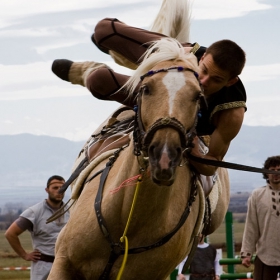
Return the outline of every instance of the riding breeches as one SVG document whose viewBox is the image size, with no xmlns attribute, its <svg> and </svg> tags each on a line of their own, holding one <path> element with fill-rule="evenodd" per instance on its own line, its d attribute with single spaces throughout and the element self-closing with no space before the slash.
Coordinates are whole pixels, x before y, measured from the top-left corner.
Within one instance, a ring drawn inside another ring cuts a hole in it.
<svg viewBox="0 0 280 280">
<path fill-rule="evenodd" d="M 121 74 L 115 72 L 111 69 L 107 68 L 99 68 L 88 74 L 86 82 L 86 86 L 93 96 L 99 99 L 104 100 L 111 100 L 116 101 L 126 106 L 133 107 L 135 102 L 134 97 L 129 97 L 128 93 L 125 89 L 121 89 L 124 84 L 126 83 L 129 78 L 129 76 Z"/>
<path fill-rule="evenodd" d="M 92 36 L 92 40 L 97 47 L 102 51 L 108 53 L 110 49 L 124 57 L 129 61 L 137 65 L 140 63 L 143 55 L 154 40 L 156 41 L 167 36 L 160 33 L 152 32 L 142 29 L 129 26 L 116 19 L 106 18 L 96 23 L 95 32 Z M 122 87 L 129 78 L 129 76 L 123 75 L 115 72 L 111 69 L 105 68 L 99 68 L 91 73 L 88 77 L 86 83 L 89 90 L 96 98 L 104 100 L 113 100 L 128 106 L 133 106 L 135 100 L 132 98 L 128 99 L 128 94 Z M 135 96 L 138 89 L 137 87 L 133 96 Z M 186 43 L 185 45 L 191 45 Z"/>
<path fill-rule="evenodd" d="M 106 18 L 97 23 L 95 28 L 95 32 L 92 36 L 94 41 L 96 45 L 108 50 L 112 50 L 118 53 L 126 58 L 133 63 L 138 64 L 141 62 L 141 57 L 153 41 L 157 41 L 165 37 L 163 34 L 152 32 L 142 29 L 129 26 L 123 23 L 116 19 Z"/>
</svg>

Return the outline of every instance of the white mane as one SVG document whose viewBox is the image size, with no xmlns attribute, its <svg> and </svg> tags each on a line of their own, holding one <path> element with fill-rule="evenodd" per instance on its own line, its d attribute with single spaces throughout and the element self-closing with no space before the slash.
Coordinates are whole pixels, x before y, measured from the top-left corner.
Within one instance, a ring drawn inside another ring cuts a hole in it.
<svg viewBox="0 0 280 280">
<path fill-rule="evenodd" d="M 145 53 L 143 56 L 143 60 L 142 62 L 124 86 L 124 87 L 128 89 L 129 93 L 132 94 L 140 81 L 140 77 L 146 73 L 150 70 L 156 65 L 161 62 L 169 60 L 180 60 L 187 64 L 189 68 L 190 68 L 197 72 L 198 67 L 197 58 L 191 53 L 186 53 L 183 47 L 180 42 L 175 39 L 171 38 L 164 38 L 160 40 L 155 42 L 151 46 Z"/>
</svg>

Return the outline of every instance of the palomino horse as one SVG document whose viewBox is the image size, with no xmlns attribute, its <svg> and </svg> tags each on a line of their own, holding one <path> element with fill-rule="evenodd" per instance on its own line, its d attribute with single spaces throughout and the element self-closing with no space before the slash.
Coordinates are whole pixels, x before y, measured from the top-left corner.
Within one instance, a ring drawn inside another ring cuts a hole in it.
<svg viewBox="0 0 280 280">
<path fill-rule="evenodd" d="M 129 144 L 118 151 L 118 156 L 100 160 L 90 173 L 88 179 L 97 172 L 104 169 L 102 173 L 87 181 L 72 211 L 68 222 L 59 235 L 56 246 L 55 260 L 48 279 L 54 280 L 85 279 L 155 279 L 162 280 L 166 278 L 190 251 L 195 236 L 201 232 L 205 207 L 203 203 L 205 199 L 201 187 L 197 182 L 195 174 L 187 160 L 187 150 L 191 149 L 200 102 L 203 95 L 197 76 L 198 67 L 196 57 L 190 53 L 186 54 L 180 43 L 173 39 L 162 39 L 153 45 L 147 52 L 143 61 L 127 85 L 132 90 L 141 79 L 141 85 L 138 96 L 137 119 Z M 211 232 L 220 225 L 226 211 L 229 194 L 228 184 L 218 191 L 218 199 L 216 205 L 221 205 L 212 218 Z M 219 177 L 226 183 L 227 179 L 224 175 Z"/>
</svg>

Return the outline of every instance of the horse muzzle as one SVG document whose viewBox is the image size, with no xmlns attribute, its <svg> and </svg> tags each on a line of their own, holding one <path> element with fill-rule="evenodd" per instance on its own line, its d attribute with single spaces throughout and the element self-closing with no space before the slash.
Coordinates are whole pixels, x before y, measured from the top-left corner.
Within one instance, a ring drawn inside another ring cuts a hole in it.
<svg viewBox="0 0 280 280">
<path fill-rule="evenodd" d="M 151 144 L 149 148 L 149 160 L 151 172 L 152 179 L 156 184 L 166 186 L 170 186 L 174 183 L 176 170 L 180 163 L 182 158 L 182 148 L 178 146 L 179 147 L 170 147 L 166 145 L 162 145 L 158 144 Z"/>
</svg>

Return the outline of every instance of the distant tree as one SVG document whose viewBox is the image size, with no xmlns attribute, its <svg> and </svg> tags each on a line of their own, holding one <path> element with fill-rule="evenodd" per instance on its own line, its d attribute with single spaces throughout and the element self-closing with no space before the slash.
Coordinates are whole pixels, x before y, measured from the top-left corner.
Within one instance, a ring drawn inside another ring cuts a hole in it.
<svg viewBox="0 0 280 280">
<path fill-rule="evenodd" d="M 8 202 L 4 205 L 4 209 L 8 212 L 13 211 L 18 212 L 18 211 L 23 209 L 23 203 L 16 203 L 12 202 Z"/>
</svg>

